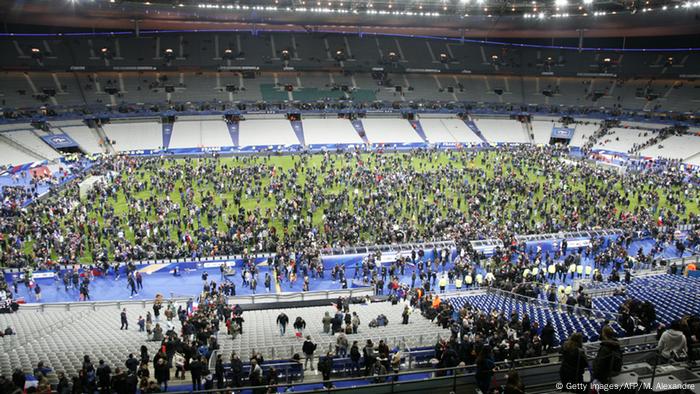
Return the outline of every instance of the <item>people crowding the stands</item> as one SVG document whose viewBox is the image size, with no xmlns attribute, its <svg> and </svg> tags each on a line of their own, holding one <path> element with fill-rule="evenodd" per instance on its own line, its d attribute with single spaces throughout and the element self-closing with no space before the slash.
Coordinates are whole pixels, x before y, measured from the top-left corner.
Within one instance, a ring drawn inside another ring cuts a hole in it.
<svg viewBox="0 0 700 394">
<path fill-rule="evenodd" d="M 111 366 L 98 359 L 96 367 L 89 356 L 85 356 L 80 373 L 74 378 L 59 374 L 59 393 L 97 390 L 120 393 L 154 393 L 172 385 L 171 370 L 175 370 L 174 380 L 183 380 L 189 374 L 193 390 L 227 386 L 239 387 L 245 384 L 261 386 L 260 392 L 266 392 L 265 386 L 273 386 L 279 383 L 277 372 L 274 368 L 263 368 L 265 361 L 260 353 L 254 352 L 249 360 L 243 361 L 235 352 L 225 361 L 220 353 L 214 361 L 214 370 L 209 369 L 213 351 L 219 349 L 217 336 L 226 328 L 230 335 L 233 326 L 239 334 L 243 326 L 243 311 L 239 305 L 229 305 L 226 295 L 216 285 L 203 292 L 198 304 L 175 305 L 159 296 L 153 305 L 156 327 L 146 338 L 160 342 L 160 347 L 152 358 L 144 345 L 138 357 L 130 353 L 122 366 Z M 577 332 L 561 344 L 550 321 L 541 327 L 526 314 L 505 314 L 495 310 L 490 312 L 474 309 L 468 302 L 458 309 L 438 294 L 415 287 L 396 308 L 420 311 L 422 316 L 449 330 L 451 337 L 440 339 L 434 348 L 436 375 L 444 374 L 443 368 L 469 367 L 475 374 L 476 383 L 485 393 L 492 389 L 494 373 L 500 368 L 507 367 L 517 360 L 541 357 L 558 357 L 561 361 L 561 380 L 572 384 L 581 383 L 583 371 L 590 366 L 593 378 L 605 384 L 621 370 L 622 351 L 614 330 L 606 323 L 601 329 L 599 350 L 594 358 L 588 358 L 583 350 L 584 337 Z M 304 362 L 297 354 L 291 359 L 301 367 L 320 371 L 325 387 L 332 387 L 333 360 L 347 357 L 352 375 L 364 376 L 374 382 L 383 382 L 401 370 L 402 356 L 400 349 L 393 349 L 382 339 L 376 344 L 371 339 L 363 340 L 364 346 L 353 336 L 351 341 L 346 335 L 356 335 L 359 319 L 348 299 L 337 299 L 335 313 L 318 317 L 323 322 L 327 315 L 330 319 L 326 335 L 336 335 L 334 352 L 324 350 L 319 356 L 317 346 L 307 333 L 302 348 Z M 659 349 L 662 360 L 676 360 L 689 357 L 688 344 L 700 344 L 700 318 L 686 318 L 679 322 L 674 322 L 670 328 L 659 327 Z M 505 392 L 524 393 L 522 381 L 509 375 Z M 51 370 L 39 364 L 34 372 L 40 383 Z M 303 319 L 295 318 L 295 329 L 302 333 L 306 328 Z M 283 327 L 289 319 L 283 311 L 274 322 Z M 169 322 L 175 319 L 181 320 L 179 333 Z M 243 363 L 250 364 L 249 372 L 244 374 Z M 12 377 L 16 384 L 21 383 L 20 375 Z M 163 310 L 177 310 L 173 313 L 159 313 Z M 224 362 L 228 363 L 228 373 L 224 369 Z M 522 291 L 522 287 L 516 286 L 513 290 Z M 323 328 L 316 335 L 325 333 Z M 402 324 L 386 322 L 382 324 Z"/>
</svg>

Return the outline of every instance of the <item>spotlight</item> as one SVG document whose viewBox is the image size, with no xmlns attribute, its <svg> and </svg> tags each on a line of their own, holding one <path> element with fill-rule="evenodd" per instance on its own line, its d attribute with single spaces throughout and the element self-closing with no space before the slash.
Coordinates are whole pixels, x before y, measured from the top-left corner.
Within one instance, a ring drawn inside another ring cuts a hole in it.
<svg viewBox="0 0 700 394">
<path fill-rule="evenodd" d="M 112 54 L 108 47 L 104 47 L 100 49 L 100 55 L 101 55 L 103 59 L 110 59 L 112 58 Z"/>
<path fill-rule="evenodd" d="M 43 57 L 43 55 L 42 51 L 38 48 L 33 47 L 32 49 L 31 47 L 31 57 L 34 59 L 42 59 Z"/>
</svg>

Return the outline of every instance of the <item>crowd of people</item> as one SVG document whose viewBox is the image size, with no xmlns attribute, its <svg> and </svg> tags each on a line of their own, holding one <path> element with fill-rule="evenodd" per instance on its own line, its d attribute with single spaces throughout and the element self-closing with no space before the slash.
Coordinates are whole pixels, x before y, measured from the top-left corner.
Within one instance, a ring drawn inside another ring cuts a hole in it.
<svg viewBox="0 0 700 394">
<path fill-rule="evenodd" d="M 254 353 L 249 360 L 242 360 L 235 352 L 229 357 L 218 354 L 212 371 L 210 360 L 214 350 L 218 350 L 219 335 L 225 333 L 234 339 L 244 331 L 244 311 L 238 306 L 227 303 L 228 289 L 205 276 L 199 298 L 177 306 L 159 296 L 148 313 L 137 321 L 139 331 L 145 331 L 148 340 L 160 343 L 158 350 L 152 358 L 144 345 L 139 355 L 128 354 L 124 366 L 108 366 L 100 359 L 96 363 L 86 355 L 79 374 L 70 378 L 60 373 L 57 393 L 106 392 L 127 393 L 154 393 L 166 390 L 171 380 L 191 379 L 192 390 L 221 388 L 225 385 L 240 387 L 244 385 L 259 386 L 257 392 L 263 393 L 280 383 L 278 371 L 264 366 L 263 354 Z M 561 344 L 551 321 L 541 326 L 527 315 L 505 314 L 496 310 L 489 312 L 472 308 L 468 303 L 460 309 L 440 299 L 440 294 L 430 287 L 413 286 L 402 293 L 390 287 L 389 301 L 403 308 L 402 322 L 389 322 L 383 314 L 366 323 L 370 328 L 392 324 L 406 324 L 413 310 L 419 310 L 424 317 L 449 330 L 450 336 L 439 341 L 435 347 L 434 367 L 437 375 L 443 374 L 443 368 L 458 368 L 475 371 L 477 384 L 483 393 L 490 392 L 496 368 L 521 359 L 541 357 L 559 357 L 562 363 L 561 380 L 573 384 L 582 382 L 579 371 L 590 364 L 594 378 L 604 383 L 619 370 L 621 350 L 614 330 L 608 325 L 603 326 L 600 333 L 601 346 L 597 356 L 589 360 L 582 349 L 584 338 L 577 333 Z M 297 337 L 305 338 L 300 353 L 289 361 L 298 364 L 300 368 L 320 371 L 325 385 L 330 386 L 334 359 L 347 357 L 350 361 L 350 374 L 382 383 L 401 370 L 404 356 L 399 349 L 392 349 L 384 342 L 348 340 L 348 336 L 357 333 L 361 323 L 348 298 L 339 298 L 335 303 L 337 309 L 334 315 L 327 313 L 320 318 L 324 334 L 335 336 L 335 352 L 319 351 L 311 336 L 306 335 L 306 323 L 300 316 L 293 320 L 282 311 L 275 320 L 281 335 L 286 335 L 287 327 L 291 323 Z M 661 326 L 659 332 L 659 351 L 665 360 L 687 358 L 689 353 L 688 346 L 699 343 L 700 319 L 687 318 L 668 327 Z M 503 257 L 501 253 L 519 253 L 517 245 L 480 263 L 493 266 L 502 288 L 517 294 L 537 296 L 547 277 L 540 278 L 542 282 L 523 282 L 523 269 Z M 524 393 L 523 384 L 516 375 L 510 376 L 506 385 L 509 393 Z M 35 375 L 38 379 L 37 391 L 45 390 L 47 369 L 38 365 Z M 459 254 L 455 268 L 470 270 L 469 265 L 458 263 L 479 256 L 472 251 Z M 424 263 L 425 268 L 442 266 L 442 252 L 434 250 L 435 259 Z M 24 384 L 24 374 L 17 373 L 0 385 Z M 130 329 L 125 309 L 120 315 L 121 329 Z M 173 320 L 179 320 L 181 329 L 175 330 Z M 399 271 L 397 260 L 389 272 Z M 466 275 L 461 270 L 453 280 Z M 381 270 L 374 269 L 375 275 L 381 275 Z M 251 365 L 247 372 L 244 368 L 245 364 Z M 624 236 L 617 242 L 624 244 Z M 521 253 L 528 257 L 527 249 Z M 371 255 L 364 264 L 372 260 Z"/>
<path fill-rule="evenodd" d="M 0 261 L 8 267 L 43 266 L 60 263 L 120 261 L 276 252 L 281 255 L 345 246 L 428 241 L 432 240 L 500 238 L 507 242 L 513 234 L 545 233 L 596 228 L 619 228 L 637 231 L 652 229 L 659 224 L 694 223 L 699 219 L 690 206 L 698 197 L 697 189 L 681 187 L 696 180 L 696 175 L 677 171 L 649 174 L 634 172 L 624 174 L 580 162 L 572 164 L 555 158 L 565 152 L 557 148 L 524 146 L 482 151 L 443 151 L 419 150 L 404 154 L 347 152 L 285 157 L 237 157 L 233 159 L 187 159 L 108 157 L 92 167 L 88 173 L 118 172 L 110 184 L 96 186 L 85 199 L 80 199 L 77 183 L 70 183 L 65 190 L 17 211 L 14 217 L 1 219 L 2 238 Z"/>
<path fill-rule="evenodd" d="M 368 283 L 395 303 L 404 300 L 453 334 L 436 345 L 436 367 L 476 365 L 478 385 L 487 393 L 497 362 L 544 355 L 557 345 L 551 323 L 540 327 L 526 316 L 486 313 L 466 307 L 457 311 L 433 293 L 444 292 L 447 284 L 460 288 L 484 282 L 506 290 L 538 295 L 547 284 L 585 275 L 601 281 L 602 271 L 612 267 L 612 279 L 621 271 L 626 277 L 635 264 L 656 264 L 656 252 L 677 241 L 671 225 L 700 221 L 692 209 L 698 201 L 697 175 L 678 171 L 630 172 L 623 174 L 581 162 L 570 163 L 552 158 L 565 154 L 559 148 L 524 146 L 478 152 L 418 150 L 407 154 L 344 152 L 289 157 L 238 157 L 230 160 L 109 157 L 92 166 L 89 173 L 118 172 L 112 183 L 97 186 L 82 200 L 76 183 L 26 208 L 11 207 L 0 220 L 0 264 L 23 269 L 26 286 L 31 282 L 31 268 L 57 268 L 59 264 L 88 263 L 107 273 L 112 263 L 124 262 L 131 294 L 139 292 L 143 280 L 130 262 L 143 259 L 197 257 L 241 254 L 246 256 L 240 270 L 241 285 L 256 289 L 259 279 L 268 291 L 274 282 L 283 287 L 301 280 L 308 291 L 310 280 L 328 275 L 320 258 L 322 250 L 348 246 L 453 239 L 459 244 L 457 254 L 435 248 L 432 259 L 424 259 L 422 249 L 400 257 L 386 266 L 378 263 L 381 255 L 370 255 L 355 266 L 352 279 L 344 264 L 331 268 L 330 277 L 346 287 L 348 279 Z M 217 333 L 223 329 L 234 338 L 243 332 L 243 310 L 226 302 L 237 290 L 222 266 L 220 282 L 205 278 L 197 308 L 154 303 L 153 312 L 138 320 L 139 329 L 163 346 L 152 358 L 144 346 L 139 357 L 129 355 L 123 367 L 111 368 L 86 356 L 79 377 L 59 376 L 59 393 L 108 388 L 124 394 L 137 386 L 143 393 L 167 389 L 171 368 L 177 380 L 189 372 L 193 390 L 223 384 L 223 360 L 217 360 L 215 371 L 209 371 L 209 356 L 218 348 Z M 396 369 L 402 358 L 385 343 L 349 343 L 345 335 L 356 332 L 360 320 L 340 300 L 338 315 L 323 317 L 324 332 L 338 335 L 335 352 L 317 358 L 316 367 L 328 381 L 333 356 L 349 355 L 356 373 L 381 376 Z M 589 246 L 567 251 L 566 244 L 548 253 L 516 242 L 514 234 L 545 233 L 614 227 L 625 231 L 615 242 L 594 238 Z M 233 354 L 230 359 L 234 385 L 247 378 L 250 385 L 275 385 L 275 372 L 263 377 L 262 355 L 255 354 L 249 376 L 243 376 L 242 361 Z M 566 380 L 575 381 L 581 363 L 581 338 L 573 336 L 563 346 Z M 78 289 L 81 299 L 90 299 L 91 269 L 84 276 L 74 271 L 60 273 L 66 290 Z M 500 238 L 505 245 L 488 258 L 472 249 L 467 239 Z M 650 252 L 627 253 L 631 242 L 642 231 L 658 240 Z M 673 327 L 660 337 L 670 356 L 682 348 Z M 251 255 L 275 251 L 263 280 Z M 554 293 L 555 301 L 590 308 L 590 299 Z M 314 343 L 307 337 L 303 347 L 304 365 L 313 368 Z M 615 353 L 614 333 L 602 328 L 606 352 Z M 700 234 L 691 232 L 682 247 L 695 248 L 700 242 Z M 608 367 L 599 361 L 592 368 L 601 382 Z M 582 258 L 592 258 L 596 272 L 583 272 Z M 283 336 L 290 318 L 280 315 L 276 322 Z M 382 315 L 366 323 L 377 327 L 391 323 Z M 306 323 L 296 318 L 291 325 L 301 337 Z M 2 277 L 0 288 L 6 296 L 15 293 Z M 168 322 L 177 318 L 183 326 L 179 333 Z M 407 324 L 412 308 L 406 307 L 402 323 Z M 129 329 L 125 314 L 121 317 L 122 328 Z M 411 272 L 410 284 L 400 278 Z M 534 285 L 520 286 L 526 280 Z"/>
</svg>

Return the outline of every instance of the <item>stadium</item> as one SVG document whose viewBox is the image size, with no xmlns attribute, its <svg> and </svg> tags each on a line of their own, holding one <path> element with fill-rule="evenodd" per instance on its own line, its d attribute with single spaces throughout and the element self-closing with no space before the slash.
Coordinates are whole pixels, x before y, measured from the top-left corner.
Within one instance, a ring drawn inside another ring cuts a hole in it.
<svg viewBox="0 0 700 394">
<path fill-rule="evenodd" d="M 700 190 L 700 2 L 669 0 L 151 0 L 0 0 L 0 186 L 2 202 L 0 213 L 0 393 L 390 393 L 700 393 Z"/>
</svg>

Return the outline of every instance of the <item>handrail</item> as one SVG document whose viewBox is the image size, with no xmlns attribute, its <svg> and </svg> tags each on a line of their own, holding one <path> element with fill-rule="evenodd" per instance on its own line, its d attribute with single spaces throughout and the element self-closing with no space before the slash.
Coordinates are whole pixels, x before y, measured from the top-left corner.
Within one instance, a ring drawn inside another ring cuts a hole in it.
<svg viewBox="0 0 700 394">
<path fill-rule="evenodd" d="M 330 300 L 334 300 L 340 297 L 365 297 L 374 295 L 374 289 L 370 287 L 363 287 L 359 288 L 330 290 L 324 290 L 304 292 L 293 292 L 273 294 L 244 295 L 228 297 L 227 301 L 229 304 L 253 305 L 286 302 L 296 302 Z M 72 308 L 89 308 L 95 310 L 104 307 L 115 306 L 119 309 L 124 306 L 137 305 L 145 306 L 154 302 L 154 300 L 136 300 L 120 301 L 107 300 L 101 301 L 60 302 L 54 303 L 36 303 L 22 304 L 20 311 L 25 311 L 29 310 L 42 312 L 46 310 L 51 310 L 64 309 L 68 312 Z M 190 297 L 172 297 L 165 300 L 169 301 L 185 303 L 191 298 L 196 298 L 195 294 Z"/>
<path fill-rule="evenodd" d="M 322 250 L 322 258 L 332 255 L 361 254 L 365 254 L 376 251 L 385 252 L 402 252 L 421 249 L 446 248 L 444 247 L 455 248 L 457 243 L 453 240 L 436 240 L 434 241 L 421 241 L 399 244 L 365 245 L 346 247 L 335 247 L 327 248 Z"/>
<path fill-rule="evenodd" d="M 603 297 L 614 295 L 615 292 L 625 289 L 626 287 L 624 283 L 621 283 L 615 286 L 595 288 L 584 288 L 583 292 L 588 295 L 592 298 Z"/>
<path fill-rule="evenodd" d="M 635 336 L 619 338 L 618 341 L 622 349 L 629 347 L 643 346 L 652 345 L 653 343 L 655 349 L 658 342 L 657 336 L 654 332 L 649 334 L 637 335 Z M 599 349 L 601 344 L 601 340 L 594 342 L 588 342 L 583 344 L 584 349 L 587 354 L 591 354 Z"/>
<path fill-rule="evenodd" d="M 449 368 L 433 368 L 416 370 L 378 375 L 332 379 L 333 387 L 338 383 L 351 382 L 359 380 L 386 380 L 382 383 L 369 383 L 365 386 L 369 388 L 392 386 L 398 383 L 402 384 L 424 382 L 426 378 L 400 379 L 406 377 L 428 373 L 434 374 L 430 377 L 430 381 L 452 381 L 456 386 L 456 379 L 475 378 L 474 364 L 466 366 L 460 366 Z M 497 381 L 503 381 L 504 375 L 511 371 L 539 371 L 543 366 L 556 367 L 560 365 L 558 353 L 550 353 L 543 356 L 517 360 L 496 362 Z M 245 390 L 251 390 L 255 393 L 256 389 L 267 392 L 268 388 L 273 392 L 285 391 L 291 388 L 295 393 L 319 393 L 318 388 L 298 391 L 293 387 L 309 384 L 304 382 L 264 386 L 245 386 Z M 216 389 L 209 390 L 172 392 L 176 394 L 197 393 L 201 394 L 230 393 L 232 388 Z M 633 356 L 637 359 L 642 355 L 652 352 L 656 352 L 656 348 L 647 350 L 624 353 L 625 357 Z M 358 388 L 354 385 L 350 387 L 329 388 L 322 390 L 326 393 Z M 548 363 L 542 364 L 544 359 L 548 359 Z M 239 390 L 244 388 L 235 388 Z"/>
<path fill-rule="evenodd" d="M 666 262 L 666 264 L 656 269 L 641 269 L 631 274 L 632 278 L 641 278 L 651 276 L 661 275 L 669 273 L 670 267 L 671 265 L 680 263 L 681 271 L 684 270 L 688 263 L 693 263 L 697 264 L 700 263 L 700 255 L 696 254 L 686 257 L 663 258 L 661 261 Z M 590 278 L 578 280 L 576 284 L 585 288 L 586 288 L 596 283 Z"/>
<path fill-rule="evenodd" d="M 219 350 L 217 349 L 216 349 L 211 352 L 210 357 L 208 361 L 208 367 L 209 371 L 215 371 L 216 360 L 218 355 Z"/>
<path fill-rule="evenodd" d="M 515 237 L 517 241 L 522 242 L 534 241 L 551 240 L 561 239 L 580 238 L 591 238 L 594 236 L 601 236 L 621 234 L 623 231 L 619 229 L 592 229 L 590 230 L 586 230 L 570 232 L 563 232 L 543 234 L 521 235 L 516 235 Z"/>
<path fill-rule="evenodd" d="M 519 301 L 529 303 L 539 304 L 539 306 L 557 310 L 561 308 L 567 309 L 569 307 L 565 304 L 551 302 L 537 298 L 529 297 L 515 293 L 489 287 L 487 293 L 500 295 L 506 297 L 513 298 Z M 583 312 L 598 317 L 602 317 L 611 320 L 617 320 L 621 315 L 617 313 L 588 308 L 577 306 L 573 306 L 574 311 L 578 313 Z"/>
</svg>

